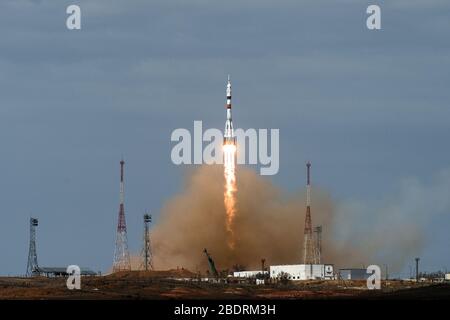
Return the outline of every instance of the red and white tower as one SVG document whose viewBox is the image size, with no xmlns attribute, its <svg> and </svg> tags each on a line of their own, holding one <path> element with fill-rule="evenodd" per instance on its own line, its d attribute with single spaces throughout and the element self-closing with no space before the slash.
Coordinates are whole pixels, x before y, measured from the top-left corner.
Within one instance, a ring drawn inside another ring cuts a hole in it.
<svg viewBox="0 0 450 320">
<path fill-rule="evenodd" d="M 117 230 L 115 250 L 113 266 L 113 272 L 121 271 L 126 270 L 131 270 L 130 257 L 128 249 L 127 236 L 126 224 L 124 206 L 124 161 L 123 158 L 120 162 L 121 169 L 120 182 L 120 202 L 119 209 Z"/>
<path fill-rule="evenodd" d="M 306 211 L 304 231 L 304 235 L 303 258 L 303 264 L 315 264 L 315 247 L 313 237 L 312 227 L 311 212 L 310 206 L 311 204 L 311 194 L 310 173 L 311 163 L 307 161 L 306 167 L 307 165 L 307 186 L 306 207 Z"/>
</svg>

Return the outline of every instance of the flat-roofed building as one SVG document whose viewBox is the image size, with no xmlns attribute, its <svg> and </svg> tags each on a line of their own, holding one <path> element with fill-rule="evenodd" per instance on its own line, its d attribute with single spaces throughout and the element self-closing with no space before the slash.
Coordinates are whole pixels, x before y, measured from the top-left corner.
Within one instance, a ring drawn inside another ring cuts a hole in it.
<svg viewBox="0 0 450 320">
<path fill-rule="evenodd" d="M 299 264 L 297 265 L 280 265 L 270 266 L 270 277 L 276 279 L 285 276 L 289 280 L 312 280 L 316 279 L 329 280 L 334 279 L 334 266 L 330 264 Z"/>
</svg>

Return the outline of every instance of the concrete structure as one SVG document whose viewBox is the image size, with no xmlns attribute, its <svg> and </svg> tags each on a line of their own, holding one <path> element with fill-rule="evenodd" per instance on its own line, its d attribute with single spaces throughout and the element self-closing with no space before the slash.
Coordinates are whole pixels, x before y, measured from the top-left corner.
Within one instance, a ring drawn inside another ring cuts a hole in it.
<svg viewBox="0 0 450 320">
<path fill-rule="evenodd" d="M 263 271 L 259 270 L 255 271 L 242 271 L 234 272 L 233 275 L 234 277 L 247 278 L 255 277 L 259 274 L 263 274 Z M 264 271 L 264 274 L 268 275 L 268 271 Z"/>
<path fill-rule="evenodd" d="M 367 280 L 367 279 L 370 275 L 367 271 L 366 269 L 356 268 L 348 268 L 346 269 L 340 269 L 339 272 L 340 278 L 344 280 Z"/>
<path fill-rule="evenodd" d="M 270 266 L 270 277 L 275 279 L 286 275 L 288 280 L 311 280 L 318 279 L 329 280 L 334 279 L 334 266 L 330 264 L 300 264 L 298 265 L 282 265 Z"/>
</svg>

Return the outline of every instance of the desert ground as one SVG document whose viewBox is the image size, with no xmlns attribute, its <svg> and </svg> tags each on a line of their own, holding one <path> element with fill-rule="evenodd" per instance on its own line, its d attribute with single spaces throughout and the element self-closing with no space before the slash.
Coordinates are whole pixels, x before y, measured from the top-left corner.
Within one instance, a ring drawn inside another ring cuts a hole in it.
<svg viewBox="0 0 450 320">
<path fill-rule="evenodd" d="M 270 283 L 263 285 L 242 282 L 224 283 L 212 283 L 198 280 L 193 274 L 185 270 L 170 270 L 172 271 L 128 272 L 123 272 L 106 276 L 82 277 L 80 290 L 68 290 L 66 286 L 66 278 L 60 277 L 53 278 L 37 277 L 28 278 L 12 277 L 0 277 L 0 299 L 28 299 L 32 300 L 49 299 L 79 299 L 83 300 L 148 299 L 411 299 L 450 299 L 450 283 L 418 283 L 394 280 L 390 281 L 382 281 L 382 290 L 367 290 L 365 281 L 303 281 L 284 283 Z"/>
</svg>

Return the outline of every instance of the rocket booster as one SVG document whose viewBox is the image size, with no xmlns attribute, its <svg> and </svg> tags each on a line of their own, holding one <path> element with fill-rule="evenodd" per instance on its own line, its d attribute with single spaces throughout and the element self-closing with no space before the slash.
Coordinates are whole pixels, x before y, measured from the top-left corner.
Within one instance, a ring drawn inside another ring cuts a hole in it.
<svg viewBox="0 0 450 320">
<path fill-rule="evenodd" d="M 231 144 L 235 145 L 236 143 L 236 139 L 234 135 L 234 132 L 232 120 L 232 115 L 231 111 L 232 107 L 231 100 L 232 95 L 231 94 L 231 82 L 230 77 L 228 74 L 228 79 L 226 91 L 226 119 L 224 135 L 224 144 Z"/>
</svg>

